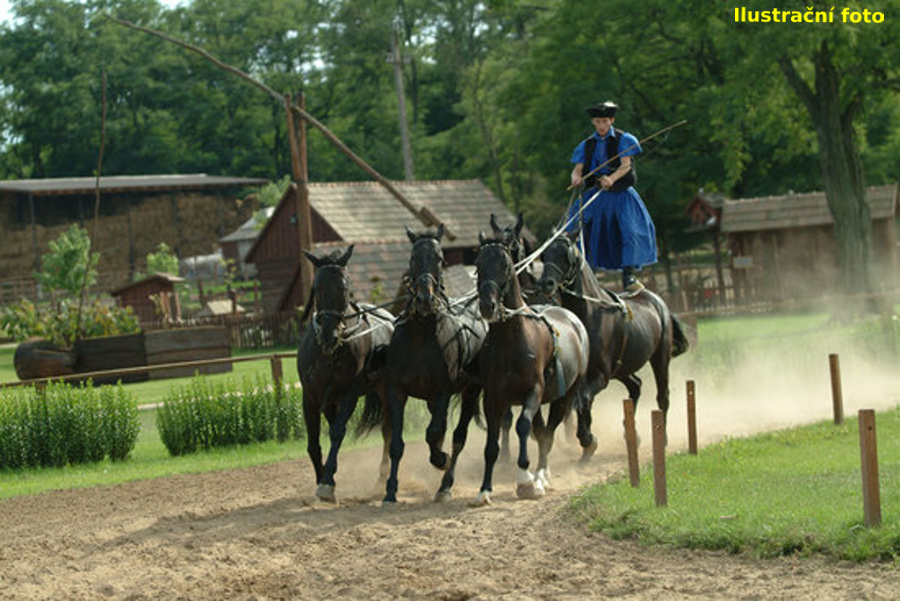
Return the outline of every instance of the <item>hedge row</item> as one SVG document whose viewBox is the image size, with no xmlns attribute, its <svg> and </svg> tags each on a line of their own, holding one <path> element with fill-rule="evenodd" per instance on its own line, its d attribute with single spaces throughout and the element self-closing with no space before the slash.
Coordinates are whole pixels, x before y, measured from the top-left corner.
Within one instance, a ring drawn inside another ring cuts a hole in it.
<svg viewBox="0 0 900 601">
<path fill-rule="evenodd" d="M 298 439 L 304 436 L 302 424 L 302 392 L 297 388 L 275 389 L 265 377 L 258 376 L 254 379 L 244 378 L 237 382 L 231 379 L 214 382 L 202 377 L 193 378 L 186 386 L 174 389 L 165 399 L 157 414 L 157 425 L 161 440 L 171 455 L 178 456 L 212 448 L 276 440 L 282 443 L 292 437 Z"/>
<path fill-rule="evenodd" d="M 56 467 L 102 461 L 106 456 L 115 461 L 126 459 L 134 448 L 140 428 L 136 399 L 120 385 L 95 388 L 89 383 L 82 385 L 51 383 L 43 388 L 16 388 L 0 390 L 0 469 L 16 469 L 42 467 Z"/>
</svg>

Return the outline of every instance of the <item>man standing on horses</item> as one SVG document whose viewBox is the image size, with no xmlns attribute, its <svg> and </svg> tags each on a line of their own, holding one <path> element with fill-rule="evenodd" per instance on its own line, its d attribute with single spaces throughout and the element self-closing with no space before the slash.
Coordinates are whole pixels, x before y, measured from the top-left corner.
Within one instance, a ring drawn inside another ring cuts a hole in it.
<svg viewBox="0 0 900 601">
<path fill-rule="evenodd" d="M 582 227 L 587 262 L 593 269 L 622 270 L 623 290 L 633 293 L 644 288 L 634 274 L 644 265 L 655 263 L 657 259 L 655 228 L 643 201 L 633 186 L 636 180 L 633 158 L 641 152 L 639 141 L 629 133 L 613 128 L 617 106 L 614 102 L 608 101 L 586 108 L 596 132 L 578 144 L 570 161 L 575 165 L 570 176 L 573 187 L 585 186 L 580 201 L 573 203 L 569 216 L 575 215 L 591 198 L 597 197 L 584 210 L 582 216 L 574 221 L 570 229 Z"/>
</svg>

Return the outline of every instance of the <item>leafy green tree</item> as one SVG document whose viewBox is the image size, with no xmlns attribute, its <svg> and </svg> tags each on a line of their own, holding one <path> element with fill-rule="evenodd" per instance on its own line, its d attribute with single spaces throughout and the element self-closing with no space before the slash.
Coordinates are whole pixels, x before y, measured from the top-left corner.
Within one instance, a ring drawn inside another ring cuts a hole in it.
<svg viewBox="0 0 900 601">
<path fill-rule="evenodd" d="M 40 272 L 33 274 L 38 282 L 52 292 L 61 292 L 72 298 L 79 298 L 83 286 L 89 287 L 97 282 L 97 266 L 100 257 L 99 253 L 92 253 L 89 260 L 90 239 L 85 229 L 73 224 L 69 229 L 60 234 L 57 238 L 49 242 L 50 251 L 42 256 Z"/>
<path fill-rule="evenodd" d="M 146 257 L 147 263 L 148 275 L 152 275 L 160 273 L 175 275 L 179 274 L 179 263 L 178 258 L 169 246 L 164 242 L 160 242 L 155 252 L 148 253 Z"/>
</svg>

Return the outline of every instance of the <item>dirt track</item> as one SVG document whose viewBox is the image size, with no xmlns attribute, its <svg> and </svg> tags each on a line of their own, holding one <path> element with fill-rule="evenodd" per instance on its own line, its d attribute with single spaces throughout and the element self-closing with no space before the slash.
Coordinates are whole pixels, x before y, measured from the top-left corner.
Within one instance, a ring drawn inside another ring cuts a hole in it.
<svg viewBox="0 0 900 601">
<path fill-rule="evenodd" d="M 900 599 L 900 574 L 895 567 L 794 559 L 763 561 L 712 553 L 651 549 L 589 533 L 564 512 L 567 499 L 580 488 L 622 468 L 625 456 L 614 403 L 607 394 L 594 423 L 603 444 L 594 463 L 578 464 L 578 450 L 562 435 L 551 459 L 555 488 L 541 501 L 515 500 L 513 464 L 502 465 L 495 480 L 494 506 L 474 509 L 467 504 L 476 495 L 481 471 L 481 441 L 476 434 L 463 458 L 455 498 L 445 505 L 430 502 L 439 476 L 428 464 L 422 443 L 408 444 L 401 475 L 400 504 L 389 510 L 380 508 L 381 489 L 376 480 L 379 451 L 356 451 L 343 454 L 338 479 L 339 506 L 316 503 L 312 471 L 305 459 L 246 470 L 176 477 L 111 487 L 52 493 L 0 502 L 0 599 L 448 599 Z M 762 403 L 708 406 L 701 416 L 701 441 L 794 423 L 797 419 L 775 398 Z M 671 449 L 684 448 L 684 435 L 670 426 Z M 639 412 L 639 428 L 649 431 L 646 405 Z M 680 424 L 683 408 L 675 404 L 669 423 Z M 750 415 L 766 415 L 766 421 L 749 422 Z M 823 418 L 805 410 L 805 419 Z"/>
</svg>

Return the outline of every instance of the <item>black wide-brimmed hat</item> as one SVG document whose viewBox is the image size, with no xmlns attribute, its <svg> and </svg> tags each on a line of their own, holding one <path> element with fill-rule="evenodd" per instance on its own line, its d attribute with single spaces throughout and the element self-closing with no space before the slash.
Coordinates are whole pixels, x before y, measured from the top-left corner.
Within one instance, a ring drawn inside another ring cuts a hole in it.
<svg viewBox="0 0 900 601">
<path fill-rule="evenodd" d="M 585 109 L 591 118 L 600 117 L 606 117 L 613 118 L 619 106 L 610 101 L 605 101 Z"/>
</svg>

